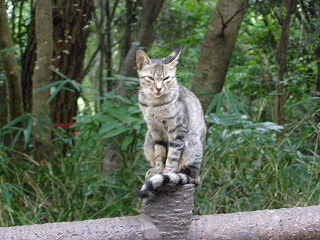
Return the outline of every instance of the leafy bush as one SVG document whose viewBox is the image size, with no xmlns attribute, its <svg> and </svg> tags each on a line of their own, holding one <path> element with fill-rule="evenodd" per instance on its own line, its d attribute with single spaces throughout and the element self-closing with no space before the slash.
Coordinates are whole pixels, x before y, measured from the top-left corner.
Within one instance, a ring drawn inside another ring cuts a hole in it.
<svg viewBox="0 0 320 240">
<path fill-rule="evenodd" d="M 95 115 L 84 115 L 77 117 L 77 124 L 72 127 L 73 130 L 77 129 L 79 133 L 78 138 L 66 133 L 65 129 L 55 129 L 56 139 L 53 140 L 56 144 L 61 141 L 68 142 L 67 154 L 56 159 L 44 159 L 38 162 L 30 155 L 19 152 L 19 160 L 11 156 L 16 151 L 1 144 L 0 167 L 0 225 L 4 226 L 51 222 L 81 220 L 110 216 L 109 217 L 138 214 L 140 202 L 136 194 L 143 181 L 146 169 L 141 148 L 144 138 L 145 126 L 138 108 L 136 95 L 130 99 L 124 99 L 112 94 L 108 94 L 102 112 Z M 25 142 L 27 148 L 32 146 L 31 128 L 29 122 L 33 122 L 35 118 L 31 115 L 27 115 L 2 127 L 0 133 L 3 137 L 10 133 L 15 133 L 18 139 L 23 133 L 31 133 L 26 135 L 29 140 Z M 116 170 L 106 173 L 103 168 L 105 153 L 110 142 L 114 141 L 116 137 L 124 137 L 117 140 L 119 144 L 123 161 Z M 16 127 L 16 123 L 24 122 L 21 127 Z"/>
<path fill-rule="evenodd" d="M 318 143 L 319 139 L 319 126 L 315 126 L 312 118 L 286 129 L 271 122 L 253 123 L 247 117 L 236 115 L 211 114 L 207 117 L 207 121 L 212 124 L 209 130 L 204 167 L 202 171 L 203 182 L 197 193 L 196 213 L 201 214 L 221 213 L 274 208 L 311 205 L 319 204 L 320 184 L 320 172 Z M 299 130 L 303 128 L 304 134 Z M 314 144 L 309 144 L 311 139 Z M 297 133 L 299 138 L 295 139 Z"/>
<path fill-rule="evenodd" d="M 69 135 L 62 129 L 57 129 L 55 142 L 63 141 L 68 143 L 67 154 L 56 159 L 46 159 L 37 162 L 31 155 L 21 152 L 18 160 L 11 156 L 12 150 L 0 144 L 0 225 L 4 226 L 51 222 L 70 221 L 139 214 L 140 204 L 136 192 L 141 186 L 148 166 L 143 156 L 142 146 L 146 128 L 137 105 L 137 95 L 127 100 L 111 93 L 107 95 L 101 112 L 94 115 L 81 115 L 77 117 L 77 124 L 72 127 L 80 133 L 77 137 Z M 320 125 L 314 120 L 319 110 L 314 104 L 314 99 L 305 100 L 291 108 L 303 106 L 309 109 L 309 113 L 302 120 L 283 127 L 271 122 L 255 122 L 246 115 L 246 111 L 230 93 L 224 92 L 215 97 L 211 106 L 217 113 L 206 115 L 209 128 L 205 154 L 204 166 L 202 170 L 202 185 L 196 190 L 195 214 L 207 214 L 319 204 L 320 183 L 319 148 Z M 105 154 L 111 141 L 117 143 L 122 162 L 114 171 L 108 172 L 104 171 Z M 29 124 L 24 124 L 25 128 L 15 128 L 16 121 L 8 124 L 0 129 L 0 135 L 11 131 L 26 132 Z M 23 119 L 28 123 L 33 116 Z"/>
</svg>

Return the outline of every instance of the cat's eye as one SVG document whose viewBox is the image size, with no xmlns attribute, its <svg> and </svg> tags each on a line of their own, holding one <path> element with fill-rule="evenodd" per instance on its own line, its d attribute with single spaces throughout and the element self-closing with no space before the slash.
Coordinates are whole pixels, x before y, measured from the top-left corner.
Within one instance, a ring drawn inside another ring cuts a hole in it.
<svg viewBox="0 0 320 240">
<path fill-rule="evenodd" d="M 168 76 L 164 78 L 163 81 L 169 80 L 170 78 L 170 76 Z"/>
<path fill-rule="evenodd" d="M 154 81 L 154 78 L 153 77 L 148 75 L 148 76 L 145 77 L 146 80 L 149 80 Z"/>
</svg>

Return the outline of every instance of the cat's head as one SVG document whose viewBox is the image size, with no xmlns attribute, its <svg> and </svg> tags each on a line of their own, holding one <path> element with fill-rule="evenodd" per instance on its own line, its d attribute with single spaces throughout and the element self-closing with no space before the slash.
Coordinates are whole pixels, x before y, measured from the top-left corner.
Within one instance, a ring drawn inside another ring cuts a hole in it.
<svg viewBox="0 0 320 240">
<path fill-rule="evenodd" d="M 145 94 L 150 94 L 156 97 L 160 97 L 165 94 L 176 90 L 177 83 L 176 74 L 176 67 L 182 48 L 180 47 L 173 52 L 168 56 L 162 59 L 150 59 L 146 53 L 142 50 L 138 50 L 136 54 L 137 70 L 140 81 L 141 88 Z"/>
</svg>

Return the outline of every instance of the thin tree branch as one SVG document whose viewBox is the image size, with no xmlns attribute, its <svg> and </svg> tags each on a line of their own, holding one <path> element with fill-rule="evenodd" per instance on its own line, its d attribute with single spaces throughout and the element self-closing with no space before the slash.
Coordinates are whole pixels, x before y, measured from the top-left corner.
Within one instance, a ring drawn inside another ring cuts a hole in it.
<svg viewBox="0 0 320 240">
<path fill-rule="evenodd" d="M 81 83 L 83 79 L 87 74 L 88 74 L 93 65 L 93 62 L 98 53 L 99 53 L 100 47 L 98 46 L 97 48 L 91 56 L 88 62 L 87 66 L 85 66 L 85 67 L 80 78 L 79 79 Z"/>
<path fill-rule="evenodd" d="M 110 19 L 108 20 L 113 21 L 117 6 L 118 6 L 119 0 L 116 0 L 114 4 L 110 15 Z"/>
<path fill-rule="evenodd" d="M 218 35 L 219 37 L 223 37 L 225 36 L 224 32 L 227 28 L 229 23 L 240 13 L 247 8 L 246 7 L 246 6 L 242 8 L 237 10 L 225 23 L 224 20 L 222 13 L 221 13 L 219 8 L 217 8 L 217 10 L 219 14 L 221 21 L 222 27 L 220 33 Z"/>
</svg>

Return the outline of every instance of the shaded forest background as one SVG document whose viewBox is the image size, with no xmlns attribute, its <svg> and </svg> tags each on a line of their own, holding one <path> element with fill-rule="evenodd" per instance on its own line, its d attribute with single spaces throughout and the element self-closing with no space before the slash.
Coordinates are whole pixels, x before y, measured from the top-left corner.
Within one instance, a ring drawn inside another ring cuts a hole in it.
<svg viewBox="0 0 320 240">
<path fill-rule="evenodd" d="M 142 148 L 146 127 L 137 104 L 138 81 L 135 66 L 135 52 L 142 48 L 151 56 L 161 58 L 172 52 L 177 46 L 183 46 L 183 51 L 178 68 L 178 81 L 198 95 L 205 109 L 208 128 L 206 151 L 201 184 L 196 193 L 195 214 L 208 214 L 320 204 L 320 159 L 319 155 L 320 119 L 320 2 L 316 0 L 287 0 L 283 1 L 235 0 L 200 1 L 190 0 L 87 0 L 69 1 L 47 0 L 36 1 L 18 0 L 0 0 L 0 226 L 90 219 L 139 214 L 140 204 L 136 192 L 144 181 L 144 174 L 149 167 L 144 159 Z"/>
</svg>

